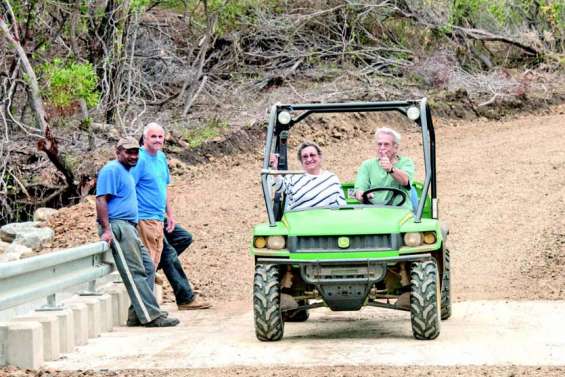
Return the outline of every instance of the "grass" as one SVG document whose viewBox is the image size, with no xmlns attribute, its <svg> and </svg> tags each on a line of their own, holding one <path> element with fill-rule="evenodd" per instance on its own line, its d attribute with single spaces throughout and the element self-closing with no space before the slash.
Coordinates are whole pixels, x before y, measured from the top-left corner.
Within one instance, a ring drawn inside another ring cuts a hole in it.
<svg viewBox="0 0 565 377">
<path fill-rule="evenodd" d="M 183 137 L 187 142 L 189 146 L 193 149 L 199 147 L 207 141 L 222 134 L 223 130 L 227 129 L 229 126 L 227 122 L 223 120 L 217 118 L 213 118 L 205 124 L 194 128 L 186 129 L 183 133 Z"/>
</svg>

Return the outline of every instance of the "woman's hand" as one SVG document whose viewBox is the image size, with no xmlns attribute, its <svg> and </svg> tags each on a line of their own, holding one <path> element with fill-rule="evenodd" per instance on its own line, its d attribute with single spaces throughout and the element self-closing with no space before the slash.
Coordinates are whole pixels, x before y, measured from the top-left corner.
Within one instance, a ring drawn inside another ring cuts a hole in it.
<svg viewBox="0 0 565 377">
<path fill-rule="evenodd" d="M 278 154 L 271 154 L 269 159 L 269 163 L 270 167 L 274 168 L 275 170 L 278 166 Z"/>
</svg>

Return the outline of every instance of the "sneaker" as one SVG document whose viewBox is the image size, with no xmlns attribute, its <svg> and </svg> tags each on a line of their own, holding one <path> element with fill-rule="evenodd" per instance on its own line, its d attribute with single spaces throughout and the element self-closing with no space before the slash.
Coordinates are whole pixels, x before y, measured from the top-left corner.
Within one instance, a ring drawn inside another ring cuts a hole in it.
<svg viewBox="0 0 565 377">
<path fill-rule="evenodd" d="M 280 306 L 281 310 L 292 310 L 298 308 L 298 304 L 294 298 L 289 294 L 283 293 L 281 293 L 280 298 Z"/>
<path fill-rule="evenodd" d="M 143 326 L 143 325 L 136 316 L 133 318 L 128 318 L 126 324 L 129 327 L 136 327 Z M 168 318 L 169 313 L 166 311 L 162 310 L 160 312 L 161 314 L 161 318 Z"/>
<path fill-rule="evenodd" d="M 126 324 L 129 327 L 135 327 L 142 326 L 142 325 L 138 318 L 136 317 L 134 318 L 128 318 Z"/>
<path fill-rule="evenodd" d="M 165 318 L 161 316 L 157 318 L 152 321 L 142 325 L 142 326 L 147 327 L 172 327 L 177 325 L 180 323 L 178 319 L 172 318 Z"/>
<path fill-rule="evenodd" d="M 179 310 L 188 310 L 207 309 L 213 306 L 209 303 L 205 301 L 198 296 L 194 296 L 196 297 L 189 303 L 179 304 L 177 305 Z"/>
</svg>

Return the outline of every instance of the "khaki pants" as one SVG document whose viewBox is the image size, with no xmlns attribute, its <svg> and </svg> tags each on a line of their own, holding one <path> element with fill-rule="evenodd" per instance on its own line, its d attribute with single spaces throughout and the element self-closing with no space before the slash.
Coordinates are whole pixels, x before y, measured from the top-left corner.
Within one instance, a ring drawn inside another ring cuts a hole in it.
<svg viewBox="0 0 565 377">
<path fill-rule="evenodd" d="M 160 261 L 163 248 L 163 241 L 164 237 L 163 222 L 156 220 L 140 220 L 138 224 L 138 228 L 141 240 L 148 250 L 151 258 L 153 262 L 156 269 Z"/>
</svg>

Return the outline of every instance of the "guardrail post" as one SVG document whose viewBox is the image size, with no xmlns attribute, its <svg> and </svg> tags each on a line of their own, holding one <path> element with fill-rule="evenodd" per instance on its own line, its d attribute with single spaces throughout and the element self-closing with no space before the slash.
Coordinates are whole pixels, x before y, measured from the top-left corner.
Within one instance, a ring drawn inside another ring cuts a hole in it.
<svg viewBox="0 0 565 377">
<path fill-rule="evenodd" d="M 81 296 L 99 296 L 103 295 L 103 293 L 99 291 L 96 290 L 96 280 L 94 280 L 88 282 L 88 286 L 87 290 L 82 291 L 78 294 Z"/>
<path fill-rule="evenodd" d="M 62 305 L 57 305 L 56 302 L 56 294 L 54 293 L 47 296 L 47 304 L 42 306 L 41 308 L 37 309 L 37 311 L 58 311 L 63 309 L 65 307 Z"/>
</svg>

